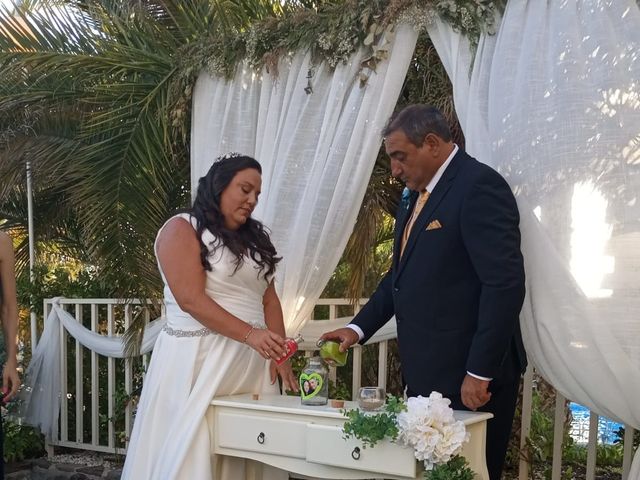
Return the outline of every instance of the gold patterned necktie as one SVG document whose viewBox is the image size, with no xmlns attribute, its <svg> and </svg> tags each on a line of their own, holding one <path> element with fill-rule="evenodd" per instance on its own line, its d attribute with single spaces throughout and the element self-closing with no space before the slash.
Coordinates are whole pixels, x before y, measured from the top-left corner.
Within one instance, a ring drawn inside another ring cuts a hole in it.
<svg viewBox="0 0 640 480">
<path fill-rule="evenodd" d="M 411 217 L 407 223 L 403 235 L 401 245 L 401 252 L 400 256 L 402 257 L 409 237 L 413 226 L 419 214 L 428 200 L 430 194 L 427 190 L 423 190 L 420 194 L 417 200 Z"/>
</svg>

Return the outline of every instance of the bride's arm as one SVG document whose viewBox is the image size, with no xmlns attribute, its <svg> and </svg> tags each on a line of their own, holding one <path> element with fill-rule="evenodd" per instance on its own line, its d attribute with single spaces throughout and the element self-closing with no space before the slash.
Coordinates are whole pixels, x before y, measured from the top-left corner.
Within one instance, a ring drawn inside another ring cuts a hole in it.
<svg viewBox="0 0 640 480">
<path fill-rule="evenodd" d="M 265 322 L 269 330 L 277 333 L 283 337 L 286 337 L 283 318 L 283 314 L 280 302 L 276 292 L 274 283 L 272 280 L 264 293 L 263 300 Z"/>
<path fill-rule="evenodd" d="M 12 399 L 17 393 L 20 383 L 17 367 L 17 337 L 18 315 L 15 278 L 15 259 L 11 237 L 0 231 L 0 283 L 2 288 L 0 318 L 4 333 L 5 345 L 7 357 L 2 373 L 2 390 L 4 395 L 3 399 L 4 403 Z"/>
<path fill-rule="evenodd" d="M 205 326 L 218 333 L 238 341 L 246 343 L 266 358 L 277 358 L 285 354 L 283 337 L 276 332 L 265 329 L 257 329 L 228 312 L 205 293 L 206 272 L 200 260 L 200 247 L 194 228 L 183 218 L 175 218 L 167 223 L 160 233 L 157 244 L 158 259 L 169 287 L 181 309 L 191 315 Z"/>
<path fill-rule="evenodd" d="M 283 318 L 283 314 L 281 304 L 276 292 L 275 286 L 272 280 L 264 294 L 263 301 L 265 321 L 268 329 L 284 337 L 286 335 Z M 290 361 L 288 360 L 278 367 L 273 361 L 271 368 L 271 380 L 274 384 L 275 378 L 276 368 L 283 381 L 285 389 L 292 390 L 297 392 L 299 389 L 297 380 L 293 372 Z"/>
</svg>

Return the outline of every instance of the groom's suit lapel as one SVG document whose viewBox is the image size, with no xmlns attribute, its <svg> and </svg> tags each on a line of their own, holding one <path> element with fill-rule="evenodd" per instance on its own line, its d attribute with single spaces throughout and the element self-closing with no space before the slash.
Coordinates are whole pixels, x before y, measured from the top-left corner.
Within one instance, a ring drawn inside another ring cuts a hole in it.
<svg viewBox="0 0 640 480">
<path fill-rule="evenodd" d="M 426 227 L 431 220 L 434 212 L 449 190 L 463 162 L 464 153 L 460 150 L 453 158 L 435 187 L 424 207 L 418 216 L 412 229 L 405 248 L 404 255 L 400 259 L 400 253 L 401 237 L 405 227 L 409 214 L 405 213 L 402 223 L 402 227 L 396 231 L 394 254 L 394 265 L 396 268 L 396 279 L 400 276 L 410 256 L 420 234 Z M 414 195 L 408 211 L 411 212 L 418 194 Z"/>
</svg>

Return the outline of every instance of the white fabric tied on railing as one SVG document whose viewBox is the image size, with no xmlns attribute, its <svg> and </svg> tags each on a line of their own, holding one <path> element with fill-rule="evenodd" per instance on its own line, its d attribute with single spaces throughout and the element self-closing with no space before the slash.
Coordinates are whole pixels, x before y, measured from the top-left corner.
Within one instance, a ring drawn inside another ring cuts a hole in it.
<svg viewBox="0 0 640 480">
<path fill-rule="evenodd" d="M 638 271 L 640 264 L 640 136 L 640 10 L 635 0 L 550 0 L 545 2 L 509 0 L 496 36 L 482 36 L 473 63 L 469 42 L 442 20 L 427 29 L 452 81 L 456 110 L 464 132 L 469 153 L 500 170 L 515 191 L 521 214 L 522 247 L 527 278 L 527 295 L 521 318 L 524 341 L 530 358 L 537 369 L 563 396 L 636 429 L 640 428 L 640 337 Z M 640 453 L 636 453 L 628 479 L 640 479 Z"/>
<path fill-rule="evenodd" d="M 62 335 L 61 324 L 68 333 L 85 347 L 101 355 L 117 358 L 125 358 L 125 344 L 122 336 L 105 336 L 87 329 L 73 316 L 62 308 L 59 297 L 52 299 L 52 309 L 45 322 L 42 335 L 34 351 L 25 376 L 25 387 L 19 399 L 22 403 L 19 407 L 19 414 L 23 422 L 39 427 L 47 439 L 58 439 L 58 420 L 60 412 L 61 367 Z M 158 335 L 167 321 L 164 317 L 149 322 L 145 328 L 140 353 L 144 354 L 151 351 Z"/>
</svg>

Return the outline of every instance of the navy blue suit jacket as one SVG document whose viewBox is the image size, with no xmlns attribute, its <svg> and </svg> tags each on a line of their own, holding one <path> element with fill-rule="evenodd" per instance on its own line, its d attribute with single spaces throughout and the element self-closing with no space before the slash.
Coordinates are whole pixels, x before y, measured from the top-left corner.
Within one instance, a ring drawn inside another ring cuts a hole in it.
<svg viewBox="0 0 640 480">
<path fill-rule="evenodd" d="M 493 379 L 493 385 L 517 378 L 527 365 L 520 332 L 519 316 L 525 293 L 523 260 L 520 249 L 519 215 L 515 199 L 507 183 L 497 172 L 459 150 L 436 185 L 413 227 L 403 257 L 399 258 L 401 237 L 418 195 L 413 191 L 408 205 L 400 205 L 396 218 L 393 264 L 368 302 L 351 322 L 363 329 L 365 342 L 395 314 L 402 372 L 405 382 L 413 393 L 426 395 L 435 390 L 447 395 L 459 394 L 466 371 Z"/>
</svg>

